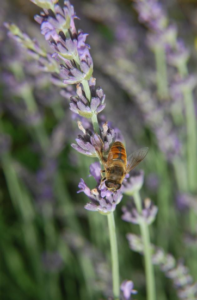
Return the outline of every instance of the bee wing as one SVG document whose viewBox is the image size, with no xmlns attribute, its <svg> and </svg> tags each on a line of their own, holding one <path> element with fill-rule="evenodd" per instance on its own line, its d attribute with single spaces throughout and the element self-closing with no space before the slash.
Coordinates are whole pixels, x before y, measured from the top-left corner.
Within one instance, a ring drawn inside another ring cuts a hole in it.
<svg viewBox="0 0 197 300">
<path fill-rule="evenodd" d="M 129 156 L 127 159 L 127 164 L 126 173 L 128 173 L 134 168 L 144 159 L 148 152 L 149 147 L 144 147 L 146 148 L 142 148 L 134 152 L 130 155 Z"/>
</svg>

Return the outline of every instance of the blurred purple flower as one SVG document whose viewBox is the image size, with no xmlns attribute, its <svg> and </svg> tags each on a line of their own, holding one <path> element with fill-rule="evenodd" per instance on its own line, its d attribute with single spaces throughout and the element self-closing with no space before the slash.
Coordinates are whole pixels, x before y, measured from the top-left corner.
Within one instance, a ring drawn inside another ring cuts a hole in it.
<svg viewBox="0 0 197 300">
<path fill-rule="evenodd" d="M 167 60 L 169 64 L 178 68 L 182 66 L 180 65 L 185 65 L 187 62 L 189 58 L 189 54 L 190 54 L 188 49 L 186 48 L 184 44 L 181 40 L 177 40 L 175 47 L 172 48 L 172 47 L 167 48 Z"/>
<path fill-rule="evenodd" d="M 121 290 L 123 293 L 124 299 L 127 300 L 131 299 L 131 297 L 133 294 L 137 294 L 137 291 L 133 289 L 134 287 L 134 285 L 132 281 L 125 280 L 121 285 Z"/>
<path fill-rule="evenodd" d="M 122 209 L 123 213 L 122 218 L 124 221 L 133 223 L 134 224 L 139 224 L 143 218 L 147 224 L 151 224 L 155 219 L 158 209 L 151 201 L 151 200 L 147 198 L 143 202 L 143 206 L 142 211 L 143 212 L 139 213 L 135 206 L 134 201 L 130 202 L 128 205 L 123 207 Z"/>
<path fill-rule="evenodd" d="M 134 170 L 127 174 L 123 182 L 122 186 L 121 191 L 126 194 L 131 195 L 136 191 L 140 190 L 143 184 L 144 180 L 144 172 L 141 170 Z"/>
</svg>

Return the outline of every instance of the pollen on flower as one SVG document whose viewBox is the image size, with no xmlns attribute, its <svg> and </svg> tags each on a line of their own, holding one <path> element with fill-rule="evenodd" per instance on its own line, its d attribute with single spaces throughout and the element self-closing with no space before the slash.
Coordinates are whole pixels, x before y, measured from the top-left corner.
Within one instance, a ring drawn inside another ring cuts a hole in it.
<svg viewBox="0 0 197 300">
<path fill-rule="evenodd" d="M 77 124 L 78 124 L 78 128 L 85 134 L 86 134 L 86 130 L 85 129 L 80 121 L 78 121 Z"/>
<path fill-rule="evenodd" d="M 98 196 L 99 194 L 98 190 L 96 189 L 98 188 L 95 188 L 91 190 L 91 193 L 94 195 Z"/>
</svg>

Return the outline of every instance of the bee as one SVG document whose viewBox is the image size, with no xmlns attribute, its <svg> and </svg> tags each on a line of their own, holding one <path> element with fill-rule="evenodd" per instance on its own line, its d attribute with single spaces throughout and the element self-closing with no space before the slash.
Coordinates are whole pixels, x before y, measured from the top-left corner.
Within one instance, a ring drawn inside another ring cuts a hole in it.
<svg viewBox="0 0 197 300">
<path fill-rule="evenodd" d="M 145 157 L 147 155 L 148 149 L 147 147 L 138 150 L 127 157 L 127 155 L 125 147 L 120 141 L 117 141 L 112 144 L 107 157 L 105 157 L 103 152 L 102 151 L 97 151 L 98 154 L 103 164 L 104 168 L 101 172 L 102 177 L 101 184 L 104 180 L 106 186 L 108 190 L 114 192 L 120 189 L 123 181 L 127 173 L 128 173 L 138 165 Z"/>
</svg>

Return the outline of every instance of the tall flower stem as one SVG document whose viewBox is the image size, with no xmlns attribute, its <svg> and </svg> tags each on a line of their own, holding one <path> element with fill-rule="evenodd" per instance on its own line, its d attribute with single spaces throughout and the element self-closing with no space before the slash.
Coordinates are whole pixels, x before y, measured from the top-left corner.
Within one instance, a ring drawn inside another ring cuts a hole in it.
<svg viewBox="0 0 197 300">
<path fill-rule="evenodd" d="M 84 80 L 80 83 L 82 83 L 84 90 L 86 96 L 89 101 L 91 100 L 91 93 L 89 85 L 87 80 Z"/>
<path fill-rule="evenodd" d="M 142 217 L 141 220 L 139 224 L 144 247 L 145 267 L 146 278 L 147 294 L 147 300 L 156 300 L 155 289 L 155 284 L 153 266 L 151 260 L 151 248 L 150 241 L 149 230 L 148 225 Z M 139 213 L 143 212 L 142 211 L 142 208 L 141 199 L 138 191 L 136 191 L 133 195 L 135 203 L 136 206 Z"/>
<path fill-rule="evenodd" d="M 196 185 L 197 177 L 197 170 L 196 168 L 197 160 L 196 156 L 197 152 L 197 137 L 196 120 L 194 102 L 194 101 L 191 88 L 185 88 L 183 92 L 184 102 L 186 117 L 187 139 L 187 149 L 188 171 L 188 178 L 189 190 L 194 193 L 197 189 L 197 183 Z M 183 78 L 189 75 L 188 74 L 188 73 L 186 64 L 180 64 L 178 69 L 179 73 Z"/>
<path fill-rule="evenodd" d="M 92 117 L 92 120 L 94 131 L 99 134 L 99 126 L 98 122 L 97 115 L 95 112 Z"/>
<path fill-rule="evenodd" d="M 109 232 L 110 240 L 111 253 L 112 267 L 113 286 L 113 290 L 114 300 L 119 300 L 120 296 L 119 274 L 119 268 L 118 253 L 117 242 L 114 215 L 112 211 L 111 213 L 107 215 L 108 219 Z M 82 82 L 85 93 L 89 101 L 91 101 L 91 93 L 89 85 L 87 80 L 83 80 Z M 99 134 L 99 126 L 98 122 L 97 115 L 95 112 L 92 117 L 92 121 L 93 127 L 95 132 Z M 100 162 L 101 164 L 102 166 L 102 162 Z"/>
<path fill-rule="evenodd" d="M 108 219 L 109 232 L 110 238 L 111 255 L 112 267 L 113 285 L 113 290 L 114 300 L 119 300 L 120 296 L 119 274 L 119 272 L 118 250 L 117 244 L 116 231 L 115 224 L 114 215 L 112 211 L 111 213 L 107 215 Z"/>
<path fill-rule="evenodd" d="M 165 99 L 169 97 L 168 86 L 167 74 L 166 61 L 165 50 L 161 47 L 155 47 L 154 50 L 156 64 L 157 74 L 157 84 L 158 94 L 161 99 Z"/>
</svg>

